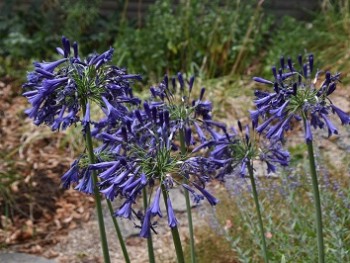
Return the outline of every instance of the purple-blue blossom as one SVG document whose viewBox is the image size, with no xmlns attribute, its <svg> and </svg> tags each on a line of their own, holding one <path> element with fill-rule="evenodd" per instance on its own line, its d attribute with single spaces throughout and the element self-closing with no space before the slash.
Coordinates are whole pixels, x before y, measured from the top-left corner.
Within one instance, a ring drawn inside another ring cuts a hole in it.
<svg viewBox="0 0 350 263">
<path fill-rule="evenodd" d="M 276 171 L 276 165 L 287 166 L 289 163 L 290 157 L 288 151 L 283 150 L 281 142 L 273 140 L 267 140 L 260 136 L 255 129 L 250 129 L 248 125 L 243 128 L 242 124 L 238 121 L 239 132 L 232 128 L 232 133 L 226 135 L 221 137 L 220 140 L 205 143 L 201 146 L 197 148 L 193 151 L 197 151 L 205 147 L 214 147 L 210 154 L 211 160 L 218 163 L 220 160 L 222 168 L 217 174 L 217 179 L 224 180 L 225 176 L 236 171 L 239 175 L 244 177 L 247 173 L 247 165 L 248 163 L 252 165 L 254 160 L 260 160 L 261 162 L 266 164 L 268 174 Z"/>
<path fill-rule="evenodd" d="M 334 134 L 338 134 L 338 130 L 329 117 L 333 113 L 338 117 L 343 125 L 348 125 L 350 122 L 350 115 L 339 108 L 335 105 L 329 96 L 335 91 L 340 77 L 340 73 L 333 74 L 329 72 L 324 73 L 318 70 L 313 78 L 314 68 L 314 57 L 311 53 L 304 63 L 301 55 L 297 56 L 300 67 L 299 71 L 293 64 L 291 59 L 288 59 L 288 67 L 284 67 L 284 62 L 281 62 L 281 67 L 278 75 L 275 66 L 272 69 L 273 80 L 268 80 L 257 77 L 252 78 L 255 82 L 268 86 L 273 86 L 273 91 L 258 91 L 255 93 L 256 97 L 255 104 L 257 109 L 249 112 L 254 126 L 260 134 L 264 133 L 267 138 L 274 140 L 281 140 L 287 130 L 292 129 L 296 122 L 303 120 L 306 141 L 312 141 L 312 128 L 327 128 L 329 137 Z M 324 79 L 320 80 L 322 75 L 324 75 Z M 259 125 L 259 119 L 263 120 Z"/>
<path fill-rule="evenodd" d="M 68 38 L 62 37 L 62 42 L 63 48 L 57 48 L 58 53 L 64 57 L 55 61 L 47 62 L 34 62 L 34 71 L 29 73 L 27 77 L 27 82 L 23 84 L 23 94 L 32 106 L 24 112 L 33 120 L 36 125 L 45 124 L 49 125 L 53 131 L 64 129 L 80 120 L 84 122 L 84 116 L 80 113 L 82 108 L 88 103 L 96 102 L 100 108 L 101 106 L 102 97 L 106 98 L 113 107 L 119 111 L 121 116 L 125 115 L 126 111 L 125 107 L 119 105 L 127 103 L 136 104 L 140 103 L 139 99 L 133 98 L 130 84 L 132 80 L 139 80 L 141 76 L 132 74 L 127 74 L 126 70 L 108 64 L 112 57 L 113 53 L 112 48 L 101 54 L 93 53 L 83 60 L 78 53 L 78 45 L 75 41 L 71 47 Z M 74 51 L 72 57 L 70 50 L 72 47 Z"/>
<path fill-rule="evenodd" d="M 169 196 L 174 188 L 183 187 L 190 192 L 196 203 L 205 197 L 212 206 L 219 201 L 205 189 L 205 185 L 215 176 L 215 172 L 224 165 L 223 161 L 198 156 L 184 158 L 180 152 L 176 136 L 178 128 L 168 109 L 161 107 L 162 102 L 151 102 L 143 103 L 143 108 L 136 109 L 128 115 L 129 121 L 117 121 L 112 123 L 108 120 L 106 125 L 101 125 L 95 137 L 101 141 L 104 155 L 108 157 L 108 160 L 99 159 L 99 163 L 89 165 L 90 171 L 97 171 L 100 181 L 99 186 L 100 190 L 110 201 L 118 197 L 131 201 L 126 203 L 115 212 L 116 216 L 128 217 L 138 220 L 131 212 L 139 196 L 145 188 L 150 195 L 150 203 L 146 210 L 146 214 L 142 218 L 140 235 L 146 238 L 149 234 L 155 217 L 163 217 L 160 207 L 162 200 L 161 195 L 166 194 L 167 198 L 166 206 L 168 207 L 168 222 L 170 227 L 175 227 L 177 222 Z M 185 135 L 188 145 L 192 145 L 195 138 L 187 125 Z M 187 181 L 186 188 L 182 184 L 183 180 Z M 216 127 L 221 124 L 215 123 Z"/>
</svg>

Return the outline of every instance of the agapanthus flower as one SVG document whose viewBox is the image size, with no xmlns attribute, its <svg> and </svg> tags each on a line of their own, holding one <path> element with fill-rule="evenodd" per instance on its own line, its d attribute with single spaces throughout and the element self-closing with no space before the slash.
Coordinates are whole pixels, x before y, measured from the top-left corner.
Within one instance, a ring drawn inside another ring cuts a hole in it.
<svg viewBox="0 0 350 263">
<path fill-rule="evenodd" d="M 103 126 L 96 135 L 96 138 L 102 141 L 105 160 L 100 158 L 98 163 L 89 165 L 89 170 L 98 172 L 100 192 L 108 199 L 113 201 L 117 196 L 127 201 L 116 211 L 114 215 L 135 219 L 133 215 L 137 214 L 133 207 L 144 189 L 152 196 L 150 204 L 142 218 L 140 236 L 149 237 L 153 217 L 163 217 L 160 207 L 161 199 L 166 199 L 167 212 L 169 227 L 175 227 L 177 223 L 176 215 L 173 210 L 170 197 L 172 189 L 181 187 L 191 194 L 196 203 L 205 198 L 213 205 L 219 201 L 204 188 L 206 184 L 214 175 L 216 170 L 223 166 L 222 161 L 203 157 L 188 157 L 181 154 L 179 150 L 179 146 L 175 136 L 178 130 L 177 126 L 171 124 L 172 120 L 169 112 L 155 103 L 149 104 L 145 102 L 142 109 L 135 110 L 128 116 L 131 120 L 124 122 L 117 122 Z M 183 183 L 186 178 L 186 184 Z"/>
<path fill-rule="evenodd" d="M 54 130 L 64 129 L 82 119 L 79 115 L 80 110 L 85 107 L 88 102 L 96 102 L 100 108 L 110 111 L 112 106 L 122 113 L 119 115 L 125 115 L 126 109 L 121 105 L 127 103 L 138 104 L 139 100 L 132 97 L 130 85 L 130 80 L 135 79 L 140 79 L 140 75 L 128 75 L 125 70 L 108 64 L 112 57 L 113 53 L 112 48 L 101 54 L 95 53 L 84 59 L 80 58 L 78 52 L 78 45 L 75 41 L 72 46 L 74 52 L 71 55 L 71 47 L 70 42 L 67 38 L 62 37 L 63 48 L 57 48 L 58 53 L 64 57 L 53 62 L 34 62 L 34 72 L 28 73 L 27 81 L 23 86 L 24 91 L 23 96 L 26 96 L 32 107 L 25 111 L 29 117 L 33 119 L 36 126 L 44 123 L 50 126 Z M 102 98 L 108 101 L 108 105 Z"/>
<path fill-rule="evenodd" d="M 238 132 L 233 127 L 231 130 L 226 136 L 222 136 L 220 140 L 215 142 L 209 142 L 198 147 L 193 151 L 197 151 L 205 147 L 215 147 L 210 153 L 211 159 L 221 163 L 223 167 L 217 175 L 218 179 L 223 180 L 226 175 L 237 171 L 240 176 L 244 177 L 247 173 L 247 163 L 253 166 L 255 161 L 258 160 L 266 164 L 268 174 L 276 171 L 276 165 L 287 166 L 289 163 L 290 157 L 288 151 L 283 150 L 281 142 L 267 140 L 259 135 L 255 130 L 250 128 L 247 124 L 243 130 L 242 124 L 238 122 L 239 131 Z"/>
<path fill-rule="evenodd" d="M 152 97 L 148 104 L 149 104 L 150 109 L 156 108 L 158 112 L 168 112 L 169 120 L 168 125 L 176 130 L 183 130 L 185 137 L 185 142 L 188 147 L 196 143 L 194 136 L 197 135 L 201 144 L 207 140 L 208 135 L 212 138 L 217 138 L 217 133 L 216 129 L 223 130 L 227 129 L 225 125 L 212 120 L 212 104 L 209 100 L 204 100 L 205 88 L 201 88 L 198 98 L 193 98 L 193 88 L 195 78 L 192 76 L 189 80 L 185 80 L 182 74 L 178 72 L 177 76 L 172 78 L 170 85 L 168 76 L 165 76 L 162 82 L 158 86 L 152 87 L 150 89 Z"/>
<path fill-rule="evenodd" d="M 329 72 L 324 73 L 318 70 L 313 78 L 312 76 L 314 69 L 314 57 L 311 53 L 304 65 L 301 54 L 298 58 L 299 68 L 297 72 L 297 66 L 293 64 L 289 57 L 287 65 L 281 57 L 281 66 L 278 71 L 273 66 L 273 80 L 268 80 L 258 77 L 252 78 L 257 82 L 271 87 L 274 90 L 270 92 L 260 91 L 255 91 L 256 99 L 254 102 L 257 108 L 256 110 L 250 112 L 254 126 L 259 133 L 264 133 L 268 139 L 279 140 L 283 138 L 285 132 L 293 127 L 293 122 L 303 120 L 304 122 L 305 140 L 310 142 L 313 138 L 311 128 L 327 128 L 329 137 L 333 134 L 338 134 L 338 131 L 330 119 L 330 114 L 332 113 L 338 116 L 343 125 L 350 124 L 350 116 L 345 112 L 332 103 L 330 96 L 335 90 L 340 78 L 340 73 L 333 74 Z M 320 80 L 321 75 L 325 75 L 323 81 Z M 259 124 L 259 117 L 264 121 Z"/>
</svg>

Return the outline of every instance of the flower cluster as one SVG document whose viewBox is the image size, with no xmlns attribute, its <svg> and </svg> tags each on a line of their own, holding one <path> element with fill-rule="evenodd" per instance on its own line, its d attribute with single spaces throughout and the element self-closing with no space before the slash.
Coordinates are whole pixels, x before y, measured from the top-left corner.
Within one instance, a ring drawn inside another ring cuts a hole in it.
<svg viewBox="0 0 350 263">
<path fill-rule="evenodd" d="M 177 78 L 179 85 L 176 85 L 176 79 L 174 76 L 171 80 L 171 88 L 169 85 L 169 80 L 167 76 L 165 76 L 162 82 L 158 86 L 150 88 L 153 99 L 152 106 L 157 108 L 157 110 L 169 112 L 171 122 L 170 123 L 171 127 L 176 130 L 184 129 L 186 145 L 189 146 L 195 144 L 194 135 L 192 134 L 192 130 L 196 131 L 200 142 L 203 143 L 207 140 L 206 134 L 209 134 L 213 139 L 217 139 L 219 135 L 216 130 L 218 128 L 225 131 L 226 129 L 225 125 L 212 120 L 212 104 L 210 101 L 204 100 L 205 88 L 201 88 L 199 96 L 196 100 L 191 98 L 194 84 L 194 77 L 191 77 L 187 82 L 181 73 L 177 73 Z"/>
<path fill-rule="evenodd" d="M 259 133 L 265 133 L 267 138 L 279 140 L 283 138 L 284 132 L 292 128 L 292 121 L 304 121 L 305 141 L 312 141 L 311 127 L 323 129 L 325 126 L 328 130 L 328 136 L 338 133 L 337 129 L 333 124 L 329 118 L 330 113 L 336 114 L 344 125 L 350 123 L 350 116 L 333 104 L 329 96 L 334 92 L 339 81 L 340 73 L 334 74 L 327 72 L 324 75 L 321 71 L 317 71 L 313 79 L 312 76 L 314 69 L 314 57 L 311 53 L 304 64 L 301 54 L 298 58 L 298 63 L 301 70 L 297 70 L 291 59 L 289 57 L 286 64 L 283 56 L 280 60 L 280 68 L 272 67 L 273 79 L 272 81 L 257 77 L 253 78 L 256 82 L 273 87 L 274 92 L 267 92 L 258 90 L 255 92 L 256 98 L 255 103 L 257 110 L 250 112 L 253 123 Z M 259 117 L 265 120 L 258 126 Z M 325 80 L 319 81 L 322 74 Z"/>
<path fill-rule="evenodd" d="M 63 58 L 50 62 L 34 62 L 35 70 L 27 75 L 27 81 L 23 86 L 24 91 L 23 95 L 27 98 L 32 107 L 26 111 L 29 117 L 33 119 L 36 126 L 44 123 L 50 126 L 53 131 L 66 128 L 80 120 L 79 113 L 80 110 L 87 111 L 86 107 L 90 105 L 89 102 L 95 102 L 106 111 L 110 113 L 113 107 L 119 107 L 122 112 L 127 110 L 121 103 L 129 102 L 138 104 L 140 100 L 135 100 L 132 96 L 131 90 L 129 86 L 131 79 L 140 79 L 140 75 L 128 75 L 125 70 L 106 64 L 111 60 L 113 53 L 112 48 L 101 54 L 94 53 L 85 59 L 81 59 L 78 53 L 78 45 L 75 41 L 71 46 L 70 42 L 67 38 L 62 37 L 63 48 L 57 48 L 58 52 Z"/>
<path fill-rule="evenodd" d="M 174 188 L 179 187 L 189 192 L 193 199 L 197 203 L 206 198 L 211 205 L 216 205 L 219 201 L 205 189 L 206 184 L 225 163 L 224 161 L 198 156 L 188 156 L 188 149 L 184 153 L 180 151 L 181 147 L 190 147 L 198 141 L 202 143 L 206 142 L 209 135 L 212 141 L 220 136 L 215 127 L 225 129 L 224 126 L 211 120 L 211 103 L 203 100 L 205 88 L 201 89 L 200 98 L 189 103 L 194 80 L 192 77 L 187 83 L 189 87 L 185 89 L 185 81 L 180 73 L 177 78 L 172 80 L 172 89 L 168 85 L 168 77 L 166 76 L 159 86 L 150 88 L 152 97 L 143 103 L 142 106 L 124 113 L 114 107 L 108 107 L 105 111 L 106 117 L 99 122 L 94 123 L 95 128 L 92 133 L 102 144 L 94 151 L 98 161 L 94 164 L 88 164 L 83 156 L 72 164 L 71 169 L 62 177 L 63 185 L 67 187 L 72 183 L 77 184 L 76 189 L 86 193 L 92 193 L 92 187 L 91 172 L 97 172 L 99 180 L 98 186 L 102 194 L 111 201 L 118 197 L 122 198 L 124 202 L 120 208 L 116 210 L 115 215 L 130 219 L 141 219 L 141 237 L 148 237 L 153 226 L 152 218 L 156 216 L 162 217 L 160 206 L 160 197 L 162 193 L 167 210 L 169 227 L 176 227 L 177 221 L 173 210 L 169 192 Z M 150 194 L 149 200 L 153 200 L 147 208 L 145 214 L 140 216 L 133 208 L 144 190 Z M 179 142 L 183 136 L 183 146 Z M 192 129 L 196 131 L 196 134 L 192 133 Z M 123 117 L 122 121 L 118 113 Z"/>
<path fill-rule="evenodd" d="M 268 140 L 260 136 L 257 133 L 254 128 L 252 129 L 247 125 L 244 130 L 240 121 L 238 121 L 239 133 L 233 127 L 230 133 L 226 133 L 225 136 L 221 136 L 218 141 L 209 141 L 194 149 L 194 152 L 198 151 L 204 147 L 213 147 L 213 149 L 210 153 L 210 156 L 215 160 L 221 160 L 223 167 L 217 175 L 218 179 L 223 180 L 226 175 L 238 171 L 239 175 L 246 176 L 247 172 L 247 164 L 250 164 L 253 168 L 253 161 L 259 160 L 267 165 L 267 173 L 276 172 L 276 165 L 288 166 L 290 160 L 290 156 L 288 151 L 283 150 L 281 142 L 274 140 Z"/>
</svg>

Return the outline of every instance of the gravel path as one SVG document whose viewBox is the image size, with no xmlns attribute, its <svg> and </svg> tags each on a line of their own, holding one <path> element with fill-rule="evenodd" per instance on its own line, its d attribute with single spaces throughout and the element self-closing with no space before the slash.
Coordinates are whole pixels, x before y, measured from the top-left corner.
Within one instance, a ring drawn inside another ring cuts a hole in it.
<svg viewBox="0 0 350 263">
<path fill-rule="evenodd" d="M 62 237 L 57 245 L 52 249 L 58 253 L 57 261 L 61 263 L 71 262 L 73 263 L 102 262 L 101 256 L 101 249 L 99 241 L 99 233 L 97 220 L 95 214 L 88 222 L 70 231 L 68 236 Z M 175 252 L 173 248 L 171 233 L 167 223 L 165 208 L 163 204 L 162 211 L 164 217 L 159 219 L 156 227 L 157 235 L 153 235 L 153 240 L 156 259 L 158 262 L 167 263 L 175 262 Z M 131 262 L 144 263 L 148 262 L 147 245 L 146 239 L 140 238 L 138 235 L 140 229 L 136 228 L 132 222 L 126 219 L 117 218 L 124 237 L 127 237 L 126 242 Z M 184 210 L 185 206 L 185 199 L 183 193 L 178 190 L 171 191 L 171 196 L 176 216 L 179 222 L 179 231 L 182 242 L 184 248 L 188 244 L 188 232 L 187 215 Z M 124 262 L 123 256 L 117 239 L 112 220 L 107 209 L 106 205 L 104 205 L 105 223 L 111 258 L 112 262 L 120 263 Z M 203 201 L 203 204 L 193 208 L 193 220 L 195 226 L 206 224 L 205 218 L 202 211 L 210 209 Z"/>
</svg>

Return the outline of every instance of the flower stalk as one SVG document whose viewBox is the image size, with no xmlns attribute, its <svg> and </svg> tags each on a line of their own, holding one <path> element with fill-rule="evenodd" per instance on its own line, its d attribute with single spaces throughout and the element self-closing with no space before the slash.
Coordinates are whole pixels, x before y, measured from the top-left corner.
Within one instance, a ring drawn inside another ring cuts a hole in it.
<svg viewBox="0 0 350 263">
<path fill-rule="evenodd" d="M 130 263 L 130 259 L 128 253 L 123 237 L 117 220 L 115 216 L 114 215 L 114 211 L 110 200 L 106 199 L 107 200 L 107 204 L 110 212 L 113 223 L 117 234 L 118 238 L 122 251 L 124 258 L 126 263 Z"/>
<path fill-rule="evenodd" d="M 194 240 L 194 236 L 193 223 L 192 216 L 190 199 L 188 191 L 184 191 L 185 198 L 186 202 L 186 208 L 188 220 L 189 233 L 190 241 L 190 249 L 191 259 L 191 263 L 195 263 L 196 261 L 195 247 Z M 180 147 L 182 156 L 184 156 L 186 152 L 184 129 L 183 128 L 179 130 Z M 185 180 L 186 185 L 188 183 L 186 179 Z"/>
<path fill-rule="evenodd" d="M 152 234 L 150 233 L 148 238 L 147 239 L 148 254 L 149 258 L 149 262 L 151 263 L 155 263 L 154 249 L 153 247 Z M 147 195 L 147 193 L 146 188 L 143 188 L 143 203 L 145 211 L 144 212 L 146 216 L 146 211 L 148 206 Z"/>
<path fill-rule="evenodd" d="M 316 222 L 317 237 L 318 251 L 318 262 L 320 263 L 324 263 L 325 261 L 324 249 L 323 232 L 322 213 L 318 183 L 314 153 L 312 140 L 307 140 L 306 142 L 308 153 L 310 169 L 314 199 L 315 210 Z M 304 121 L 305 123 L 305 118 Z"/>
<path fill-rule="evenodd" d="M 100 237 L 103 254 L 104 260 L 105 263 L 111 263 L 110 259 L 108 245 L 105 228 L 103 214 L 102 209 L 101 198 L 97 184 L 98 180 L 96 172 L 92 172 L 93 185 L 96 204 L 96 208 L 100 233 Z M 95 163 L 95 156 L 93 151 L 92 136 L 91 137 L 90 123 L 87 123 L 86 127 L 86 131 L 85 140 L 89 158 L 89 162 L 92 164 Z M 82 105 L 83 109 L 83 114 L 85 117 L 86 109 L 86 104 Z"/>
<path fill-rule="evenodd" d="M 265 237 L 265 233 L 262 219 L 258 197 L 258 193 L 257 192 L 256 187 L 253 170 L 250 160 L 247 163 L 247 167 L 251 183 L 252 186 L 253 196 L 255 202 L 257 215 L 258 217 L 258 221 L 261 234 L 262 247 L 264 259 L 264 262 L 267 263 L 269 262 L 268 257 L 266 243 Z"/>
<path fill-rule="evenodd" d="M 177 262 L 180 263 L 185 263 L 184 256 L 183 252 L 180 238 L 177 226 L 173 226 L 175 227 L 171 227 L 171 230 L 173 241 L 175 248 L 177 258 Z M 161 185 L 162 192 L 167 213 L 169 213 L 169 209 L 167 203 L 168 195 L 167 190 L 166 190 L 164 185 Z"/>
</svg>

